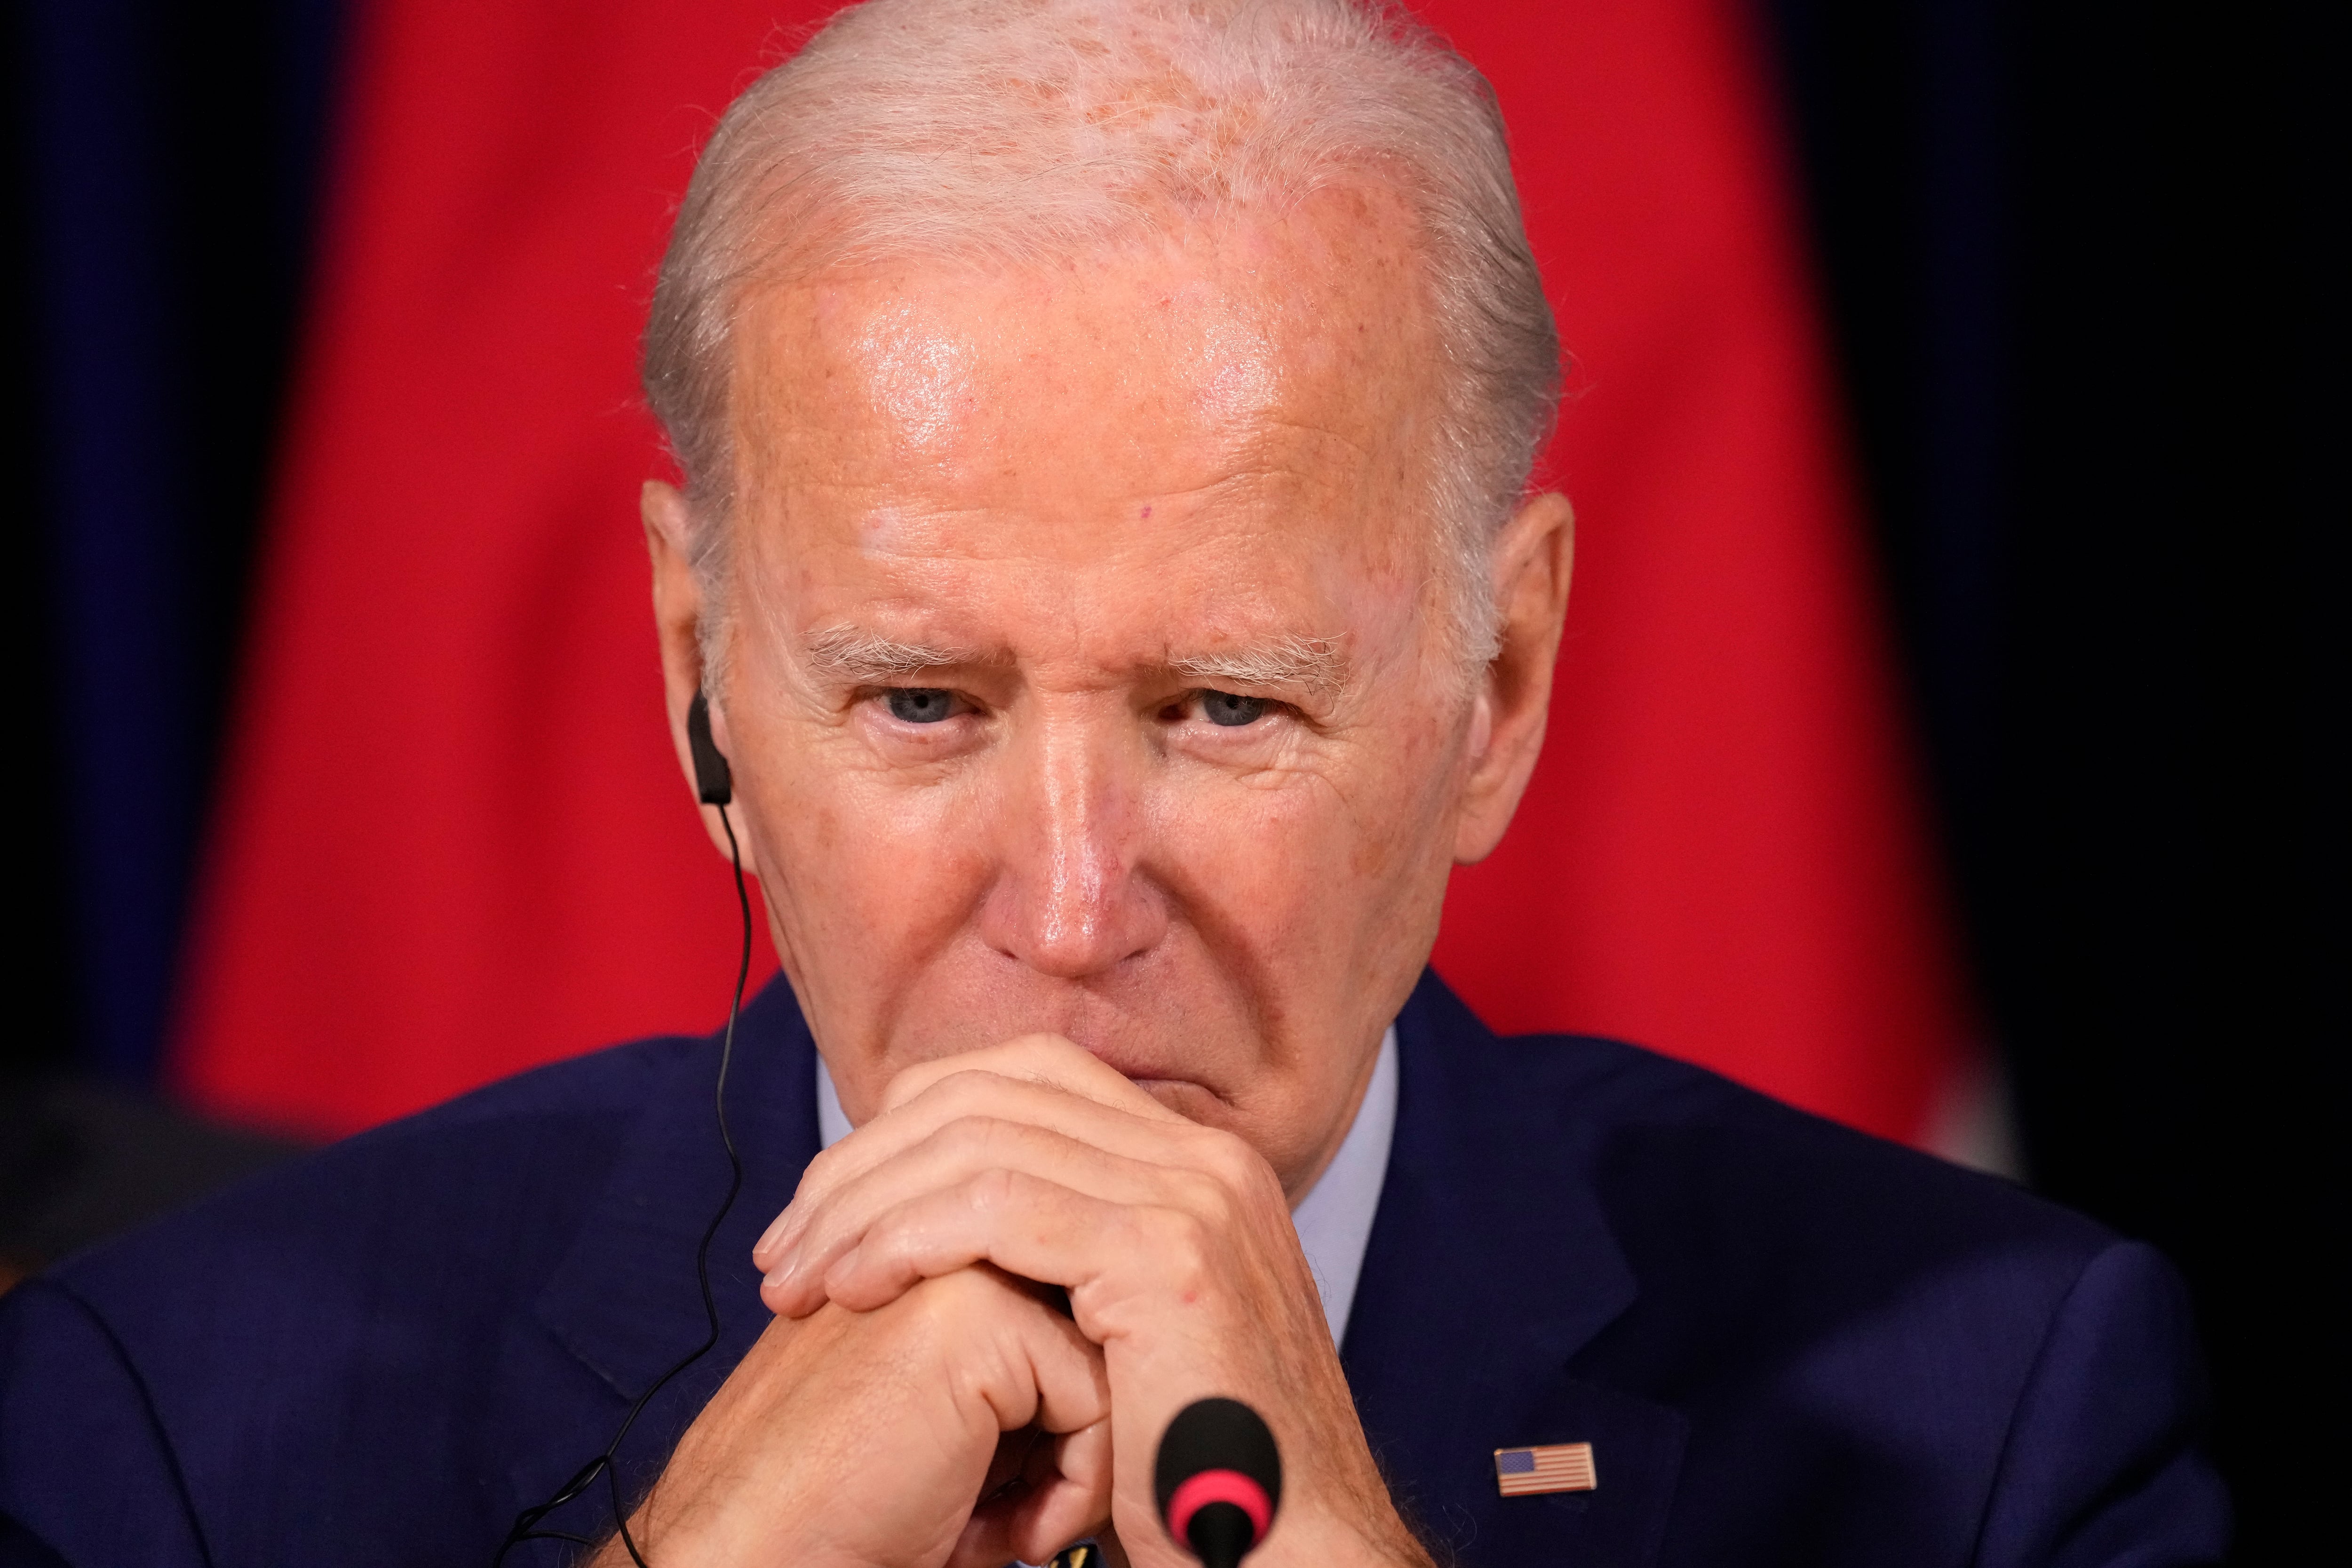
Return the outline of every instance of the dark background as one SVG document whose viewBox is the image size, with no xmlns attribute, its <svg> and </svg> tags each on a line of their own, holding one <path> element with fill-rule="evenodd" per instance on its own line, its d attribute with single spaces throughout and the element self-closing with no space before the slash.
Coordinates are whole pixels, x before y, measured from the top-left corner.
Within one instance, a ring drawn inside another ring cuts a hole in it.
<svg viewBox="0 0 2352 1568">
<path fill-rule="evenodd" d="M 2217 1384 L 2217 1446 L 2242 1507 L 2242 1562 L 2286 1561 L 2333 1537 L 2344 1472 L 2347 1142 L 2347 626 L 2332 544 L 2342 535 L 2347 259 L 2339 215 L 2347 86 L 2343 7 L 2188 7 L 1989 0 L 1762 0 L 1757 15 L 1789 108 L 1788 131 L 1976 981 L 2003 1050 L 2031 1184 L 2169 1252 L 2191 1279 Z M 194 857 L 204 820 L 332 125 L 341 0 L 23 0 L 7 14 L 0 369 L 14 384 L 5 465 L 23 550 L 2 629 L 16 680 L 23 831 L 10 837 L 12 1026 L 0 1042 L 0 1262 L 23 1268 L 283 1150 L 148 1103 Z"/>
</svg>

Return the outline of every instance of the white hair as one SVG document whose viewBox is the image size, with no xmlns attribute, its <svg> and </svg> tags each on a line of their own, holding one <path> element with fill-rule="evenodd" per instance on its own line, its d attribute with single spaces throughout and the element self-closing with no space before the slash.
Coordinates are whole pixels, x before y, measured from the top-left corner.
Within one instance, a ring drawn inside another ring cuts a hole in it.
<svg viewBox="0 0 2352 1568">
<path fill-rule="evenodd" d="M 917 256 L 1021 263 L 1066 257 L 1128 237 L 1257 205 L 1292 203 L 1322 186 L 1370 176 L 1395 190 L 1412 215 L 1443 365 L 1429 504 L 1461 654 L 1481 665 L 1494 653 L 1496 614 L 1486 565 L 1495 531 L 1520 500 L 1558 401 L 1559 342 L 1522 225 L 1501 119 L 1485 79 L 1431 33 L 1386 5 L 1353 0 L 870 0 L 840 12 L 798 52 L 755 81 L 725 112 L 699 160 L 662 265 L 644 345 L 644 386 L 685 474 L 695 567 L 722 595 L 734 476 L 729 422 L 731 333 L 747 282 L 835 264 Z"/>
</svg>

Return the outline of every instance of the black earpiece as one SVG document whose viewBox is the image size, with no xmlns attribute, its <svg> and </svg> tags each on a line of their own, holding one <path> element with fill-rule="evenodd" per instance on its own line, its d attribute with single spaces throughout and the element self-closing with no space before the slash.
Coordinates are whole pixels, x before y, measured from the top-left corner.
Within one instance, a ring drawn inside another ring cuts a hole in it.
<svg viewBox="0 0 2352 1568">
<path fill-rule="evenodd" d="M 698 688 L 691 701 L 687 718 L 687 730 L 698 798 L 703 805 L 724 806 L 730 803 L 732 791 L 731 770 L 726 757 L 719 751 L 713 739 L 707 700 L 703 691 Z"/>
</svg>

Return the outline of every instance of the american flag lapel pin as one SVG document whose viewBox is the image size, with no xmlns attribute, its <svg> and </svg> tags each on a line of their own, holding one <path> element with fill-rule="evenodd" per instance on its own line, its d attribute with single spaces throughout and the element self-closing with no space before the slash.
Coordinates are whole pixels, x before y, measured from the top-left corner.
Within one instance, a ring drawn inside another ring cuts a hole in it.
<svg viewBox="0 0 2352 1568">
<path fill-rule="evenodd" d="M 1591 1443 L 1575 1443 L 1499 1449 L 1494 1451 L 1498 1489 L 1502 1497 L 1589 1490 L 1598 1488 Z"/>
</svg>

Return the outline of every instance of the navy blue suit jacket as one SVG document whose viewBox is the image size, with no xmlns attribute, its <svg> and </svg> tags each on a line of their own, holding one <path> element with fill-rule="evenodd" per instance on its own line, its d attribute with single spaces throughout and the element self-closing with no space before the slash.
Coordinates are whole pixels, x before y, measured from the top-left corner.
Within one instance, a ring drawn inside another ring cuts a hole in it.
<svg viewBox="0 0 2352 1568">
<path fill-rule="evenodd" d="M 2227 1503 L 2196 1445 L 2200 1382 L 2181 1287 L 2157 1254 L 2003 1184 L 1803 1116 L 1709 1075 L 1621 1044 L 1570 1037 L 1497 1040 L 1432 977 L 1400 1016 L 1401 1099 L 1393 1150 L 1343 1355 L 1366 1430 L 1408 1516 L 1465 1564 L 2157 1565 L 2219 1560 Z M 486 1563 L 519 1508 L 543 1498 L 606 1442 L 632 1397 L 704 1332 L 692 1255 L 726 1179 L 712 1125 L 713 1041 L 671 1037 L 629 1046 L 520 1077 L 272 1173 L 17 1288 L 0 1307 L 0 1562 L 86 1565 Z M 626 1482 L 642 1485 L 766 1321 L 747 1254 L 817 1147 L 811 1038 L 782 982 L 746 1010 L 730 1100 L 748 1182 L 712 1252 L 723 1329 L 718 1351 L 655 1401 L 623 1453 Z M 1579 1494 L 1499 1498 L 1493 1449 L 1590 1441 L 1599 1488 Z M 591 1535 L 608 1526 L 601 1495 L 558 1521 Z"/>
</svg>

